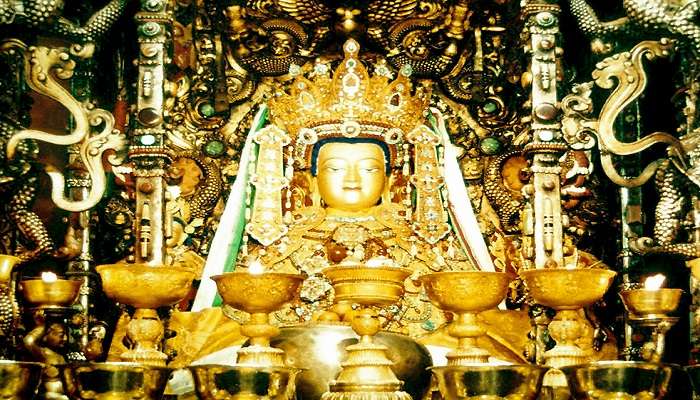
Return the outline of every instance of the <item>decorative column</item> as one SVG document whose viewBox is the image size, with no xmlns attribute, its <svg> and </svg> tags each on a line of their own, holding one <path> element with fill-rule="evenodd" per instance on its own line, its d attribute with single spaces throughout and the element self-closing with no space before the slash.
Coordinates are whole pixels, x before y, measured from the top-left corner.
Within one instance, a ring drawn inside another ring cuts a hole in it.
<svg viewBox="0 0 700 400">
<path fill-rule="evenodd" d="M 167 43 L 172 26 L 172 17 L 167 8 L 167 0 L 141 0 L 141 10 L 135 16 L 138 26 L 139 53 L 135 128 L 131 137 L 129 156 L 134 166 L 134 175 L 136 186 L 136 204 L 135 221 L 136 227 L 135 262 L 161 266 L 165 260 L 165 212 L 166 195 L 165 170 L 171 160 L 164 146 L 165 130 L 163 120 L 164 86 L 165 65 L 170 62 Z"/>
<path fill-rule="evenodd" d="M 561 170 L 559 159 L 567 148 L 561 137 L 557 94 L 558 58 L 562 50 L 557 46 L 559 32 L 558 19 L 560 8 L 556 3 L 542 0 L 529 0 L 523 5 L 522 14 L 525 20 L 525 29 L 529 39 L 529 44 L 526 49 L 530 56 L 531 92 L 531 123 L 532 135 L 531 142 L 525 146 L 525 151 L 531 155 L 532 161 L 531 171 L 533 175 L 531 183 L 526 190 L 532 211 L 529 226 L 524 227 L 525 233 L 533 233 L 531 239 L 534 246 L 534 268 L 550 268 L 563 267 L 563 243 L 560 185 L 559 177 Z"/>
</svg>

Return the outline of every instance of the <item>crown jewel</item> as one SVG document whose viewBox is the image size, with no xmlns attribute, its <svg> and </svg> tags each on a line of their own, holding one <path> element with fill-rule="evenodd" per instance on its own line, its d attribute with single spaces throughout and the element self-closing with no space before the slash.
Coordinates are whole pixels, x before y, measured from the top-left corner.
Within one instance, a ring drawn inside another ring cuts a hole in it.
<svg viewBox="0 0 700 400">
<path fill-rule="evenodd" d="M 390 80 L 391 73 L 385 66 L 371 77 L 358 57 L 359 43 L 350 38 L 343 47 L 346 56 L 331 76 L 326 64 L 316 64 L 313 78 L 308 79 L 302 75 L 299 67 L 290 68 L 297 77 L 288 92 L 274 98 L 269 102 L 270 116 L 273 123 L 287 131 L 295 146 L 295 159 L 299 167 L 305 168 L 309 166 L 312 145 L 324 138 L 341 137 L 352 138 L 357 137 L 381 140 L 390 146 L 393 154 L 397 154 L 395 146 L 404 141 L 407 134 L 424 121 L 423 111 L 428 107 L 430 92 L 421 86 L 413 93 L 409 77 L 411 73 L 410 68 L 402 68 L 394 81 Z"/>
</svg>

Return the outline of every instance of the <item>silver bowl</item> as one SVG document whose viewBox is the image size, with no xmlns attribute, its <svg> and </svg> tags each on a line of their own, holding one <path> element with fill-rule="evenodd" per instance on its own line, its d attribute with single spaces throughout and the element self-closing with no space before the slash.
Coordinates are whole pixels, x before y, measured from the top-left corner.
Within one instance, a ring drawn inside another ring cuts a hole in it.
<svg viewBox="0 0 700 400">
<path fill-rule="evenodd" d="M 643 399 L 661 399 L 666 394 L 673 371 L 677 366 L 644 362 L 626 361 L 602 361 L 586 364 L 562 367 L 561 370 L 565 373 L 573 397 L 577 400 L 589 400 L 604 398 L 624 399 L 628 398 Z"/>
<path fill-rule="evenodd" d="M 19 400 L 30 399 L 34 397 L 38 388 L 41 378 L 44 365 L 40 363 L 32 362 L 24 362 L 5 360 L 0 360 L 0 399 Z"/>
<path fill-rule="evenodd" d="M 500 365 L 475 364 L 463 366 L 447 366 L 430 368 L 437 381 L 439 392 L 445 400 L 490 399 L 505 399 L 534 400 L 539 393 L 544 376 L 548 368 L 535 365 Z"/>
<path fill-rule="evenodd" d="M 295 400 L 295 380 L 299 370 L 295 368 L 281 367 L 230 366 L 224 365 L 198 365 L 188 367 L 193 376 L 197 393 L 200 399 L 211 400 L 217 399 L 238 400 L 259 400 L 263 399 L 284 400 Z"/>
<path fill-rule="evenodd" d="M 285 351 L 288 364 L 303 370 L 297 379 L 297 394 L 299 399 L 310 400 L 320 399 L 323 393 L 329 390 L 328 382 L 336 378 L 340 370 L 340 363 L 346 359 L 345 346 L 358 343 L 358 337 L 349 326 L 337 324 L 314 324 L 314 325 L 294 327 L 283 327 L 279 335 L 271 340 L 271 345 Z M 404 382 L 403 390 L 407 392 L 415 399 L 420 399 L 427 390 L 430 382 L 430 372 L 425 369 L 432 366 L 432 360 L 426 348 L 409 337 L 404 335 L 380 331 L 375 337 L 375 342 L 387 346 L 389 359 L 395 364 L 391 368 L 398 378 Z"/>
<path fill-rule="evenodd" d="M 66 393 L 71 399 L 80 400 L 126 400 L 137 399 L 147 400 L 151 399 L 156 400 L 161 399 L 172 370 L 172 368 L 147 366 L 142 364 L 114 362 L 115 363 L 89 363 L 67 364 L 61 366 Z"/>
</svg>

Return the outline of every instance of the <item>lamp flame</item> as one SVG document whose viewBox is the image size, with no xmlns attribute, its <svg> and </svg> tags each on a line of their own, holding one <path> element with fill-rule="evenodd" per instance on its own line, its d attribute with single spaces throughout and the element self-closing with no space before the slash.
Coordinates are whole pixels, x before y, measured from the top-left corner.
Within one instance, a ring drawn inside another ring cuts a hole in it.
<svg viewBox="0 0 700 400">
<path fill-rule="evenodd" d="M 58 280 L 58 276 L 53 272 L 49 271 L 46 271 L 41 273 L 41 280 L 46 283 L 52 283 L 57 281 Z"/>
<path fill-rule="evenodd" d="M 665 282 L 666 278 L 663 274 L 657 274 L 646 278 L 644 284 L 644 289 L 651 290 L 659 290 Z"/>
<path fill-rule="evenodd" d="M 253 260 L 249 265 L 248 270 L 250 274 L 258 275 L 263 273 L 264 271 L 264 267 L 262 263 L 261 263 L 257 260 Z"/>
</svg>

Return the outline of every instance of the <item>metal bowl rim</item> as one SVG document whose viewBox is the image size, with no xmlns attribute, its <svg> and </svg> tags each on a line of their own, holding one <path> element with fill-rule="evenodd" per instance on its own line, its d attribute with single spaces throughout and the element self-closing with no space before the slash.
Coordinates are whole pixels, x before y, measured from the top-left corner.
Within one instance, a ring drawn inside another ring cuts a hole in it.
<svg viewBox="0 0 700 400">
<path fill-rule="evenodd" d="M 288 277 L 303 280 L 304 276 L 300 274 L 287 273 L 283 273 L 271 271 L 264 271 L 258 274 L 251 273 L 247 271 L 232 271 L 221 274 L 215 275 L 210 277 L 211 280 L 217 281 L 229 276 L 260 276 L 271 275 L 283 277 Z"/>
<path fill-rule="evenodd" d="M 552 369 L 546 366 L 531 364 L 494 364 L 472 363 L 465 364 L 452 366 L 434 366 L 426 368 L 427 370 L 444 371 L 477 371 L 482 370 L 486 371 L 495 370 L 505 370 L 519 368 L 526 368 L 528 369 L 546 371 Z"/>
<path fill-rule="evenodd" d="M 609 360 L 603 360 L 589 363 L 570 365 L 561 367 L 562 370 L 576 370 L 585 368 L 596 367 L 606 368 L 609 367 L 638 367 L 646 369 L 655 369 L 666 368 L 679 369 L 684 368 L 680 365 L 671 363 L 657 363 L 642 361 Z"/>
<path fill-rule="evenodd" d="M 82 367 L 99 367 L 95 369 L 98 369 L 102 366 L 107 367 L 111 367 L 117 370 L 128 370 L 128 368 L 136 367 L 149 370 L 154 370 L 169 371 L 171 372 L 176 370 L 176 368 L 169 367 L 165 366 L 155 366 L 132 362 L 74 362 L 70 363 L 58 364 L 55 366 L 63 368 L 74 369 Z"/>
<path fill-rule="evenodd" d="M 40 362 L 30 361 L 24 361 L 8 360 L 0 359 L 0 366 L 5 365 L 29 366 L 40 366 L 43 368 L 47 366 L 48 365 Z"/>
<path fill-rule="evenodd" d="M 224 368 L 230 370 L 256 370 L 266 372 L 276 372 L 283 371 L 291 373 L 295 372 L 299 372 L 309 369 L 307 368 L 302 368 L 286 366 L 279 367 L 271 366 L 238 365 L 216 364 L 199 364 L 195 365 L 190 365 L 184 368 L 181 368 L 181 370 L 193 370 L 209 368 L 214 367 L 220 368 Z"/>
</svg>

